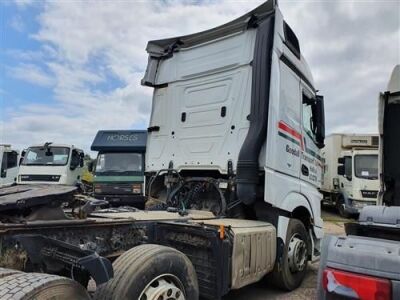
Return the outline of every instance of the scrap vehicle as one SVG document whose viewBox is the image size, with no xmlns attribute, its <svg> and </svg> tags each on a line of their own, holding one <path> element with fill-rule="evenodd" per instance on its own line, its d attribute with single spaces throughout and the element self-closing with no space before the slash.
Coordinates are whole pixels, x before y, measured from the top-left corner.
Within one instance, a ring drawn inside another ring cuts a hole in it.
<svg viewBox="0 0 400 300">
<path fill-rule="evenodd" d="M 83 170 L 84 162 L 83 164 L 84 151 L 72 145 L 60 144 L 54 144 L 50 142 L 47 142 L 41 145 L 33 145 L 22 152 L 17 181 L 18 184 L 50 184 L 75 185 L 79 183 Z"/>
<path fill-rule="evenodd" d="M 400 65 L 397 65 L 393 71 L 386 91 L 379 95 L 379 124 L 380 142 L 379 169 L 381 181 L 381 187 L 378 206 L 367 206 L 362 209 L 357 223 L 351 223 L 345 224 L 346 236 L 341 237 L 327 236 L 324 240 L 322 246 L 322 253 L 318 278 L 318 299 L 400 299 L 400 229 L 399 225 L 400 207 L 400 161 L 397 156 L 399 147 L 400 133 L 398 129 L 400 124 Z"/>
<path fill-rule="evenodd" d="M 94 175 L 93 180 L 94 194 L 94 198 L 106 200 L 113 206 L 129 205 L 144 209 L 145 199 L 145 185 L 144 166 L 146 146 L 147 131 L 141 130 L 100 130 L 97 134 L 91 146 L 91 151 L 98 151 L 98 155 L 93 170 Z"/>
<path fill-rule="evenodd" d="M 321 189 L 324 204 L 335 205 L 341 216 L 345 217 L 358 214 L 361 208 L 367 205 L 376 205 L 378 197 L 379 186 L 378 169 L 378 152 L 379 136 L 370 134 L 332 134 L 327 137 L 325 141 L 325 147 L 321 150 L 321 155 L 324 161 L 324 169 Z"/>
<path fill-rule="evenodd" d="M 17 150 L 13 149 L 11 145 L 5 144 L 0 144 L 0 182 L 0 187 L 11 186 L 9 185 L 15 184 L 18 172 L 19 164 L 18 165 L 19 157 L 19 153 Z"/>
<path fill-rule="evenodd" d="M 0 292 L 11 293 L 22 292 L 18 299 L 32 299 L 32 288 L 22 285 L 34 281 L 36 291 L 52 294 L 61 275 L 68 277 L 63 294 L 70 299 L 85 299 L 89 279 L 93 278 L 96 284 L 95 299 L 138 299 L 142 300 L 175 299 L 220 299 L 231 290 L 247 286 L 269 275 L 269 280 L 286 290 L 292 290 L 300 285 L 306 273 L 308 261 L 319 258 L 319 242 L 323 235 L 319 191 L 322 164 L 319 153 L 324 141 L 324 120 L 323 97 L 316 94 L 311 74 L 301 53 L 298 39 L 283 19 L 276 2 L 271 0 L 234 21 L 210 30 L 182 37 L 148 42 L 149 63 L 142 83 L 155 88 L 146 148 L 147 196 L 163 203 L 166 209 L 143 211 L 127 207 L 100 209 L 104 201 L 92 198 L 67 200 L 75 192 L 67 186 L 54 186 L 35 191 L 11 190 L 0 199 L 1 264 L 4 276 L 0 281 Z M 35 187 L 17 185 L 14 189 Z M 67 201 L 69 210 L 61 209 Z"/>
</svg>

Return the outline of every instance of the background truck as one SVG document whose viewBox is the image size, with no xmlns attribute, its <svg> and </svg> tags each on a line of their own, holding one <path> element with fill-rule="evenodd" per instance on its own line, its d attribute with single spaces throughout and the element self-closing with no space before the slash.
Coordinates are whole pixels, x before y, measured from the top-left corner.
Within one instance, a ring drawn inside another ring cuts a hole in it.
<svg viewBox="0 0 400 300">
<path fill-rule="evenodd" d="M 393 71 L 386 92 L 379 94 L 379 111 L 380 155 L 379 159 L 381 186 L 379 206 L 367 206 L 361 210 L 358 223 L 350 223 L 345 225 L 347 237 L 339 237 L 327 236 L 324 240 L 322 247 L 322 254 L 318 278 L 318 299 L 400 299 L 400 230 L 399 226 L 400 206 L 400 196 L 398 186 L 400 179 L 400 161 L 398 157 L 400 134 L 398 129 L 400 125 L 400 65 L 397 65 Z"/>
<path fill-rule="evenodd" d="M 51 184 L 76 185 L 80 181 L 83 169 L 84 163 L 83 164 L 84 153 L 81 149 L 77 148 L 73 145 L 59 144 L 55 144 L 48 142 L 42 145 L 33 145 L 23 151 L 17 179 L 17 184 Z"/>
<path fill-rule="evenodd" d="M 149 198 L 156 198 L 184 213 L 186 209 L 208 210 L 217 215 L 238 219 L 257 220 L 271 225 L 276 231 L 276 235 L 261 253 L 251 246 L 254 255 L 273 257 L 275 267 L 262 271 L 270 274 L 275 284 L 289 291 L 299 286 L 305 275 L 308 261 L 317 259 L 319 255 L 319 242 L 323 235 L 322 221 L 320 213 L 321 196 L 319 192 L 322 164 L 319 150 L 324 144 L 324 120 L 323 97 L 316 94 L 312 76 L 300 48 L 296 35 L 284 20 L 274 1 L 269 1 L 251 12 L 225 25 L 200 33 L 149 42 L 147 46 L 149 57 L 147 68 L 142 84 L 154 88 L 153 99 L 146 153 L 146 172 L 150 178 L 147 182 Z"/>
<path fill-rule="evenodd" d="M 98 155 L 95 164 L 93 181 L 94 191 L 94 197 L 98 199 L 107 200 L 112 206 L 121 205 L 129 205 L 143 208 L 145 203 L 144 191 L 145 191 L 144 165 L 146 148 L 147 132 L 142 130 L 103 130 L 98 132 L 91 146 L 91 151 L 98 151 Z"/>
<path fill-rule="evenodd" d="M 1 168 L 0 173 L 0 187 L 8 186 L 16 183 L 17 173 L 18 175 L 19 157 L 19 153 L 9 145 L 4 144 L 0 144 L 0 164 Z"/>
<path fill-rule="evenodd" d="M 341 216 L 347 217 L 352 214 L 358 214 L 360 209 L 366 205 L 375 205 L 378 197 L 379 186 L 378 165 L 378 157 L 379 135 L 342 134 L 332 134 L 326 138 L 325 145 L 321 153 L 324 160 L 324 170 L 321 191 L 324 196 L 323 201 L 325 203 L 336 206 Z"/>
</svg>

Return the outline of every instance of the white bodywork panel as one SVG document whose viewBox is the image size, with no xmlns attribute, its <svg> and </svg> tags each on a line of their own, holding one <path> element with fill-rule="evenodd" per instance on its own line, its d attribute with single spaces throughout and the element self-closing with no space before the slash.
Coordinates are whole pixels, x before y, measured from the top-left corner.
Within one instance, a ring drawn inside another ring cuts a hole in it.
<svg viewBox="0 0 400 300">
<path fill-rule="evenodd" d="M 19 166 L 19 153 L 9 145 L 0 145 L 0 164 L 2 176 L 0 176 L 0 187 L 10 186 L 16 182 Z M 13 156 L 12 162 L 10 161 Z"/>
<path fill-rule="evenodd" d="M 77 148 L 73 145 L 57 144 L 51 144 L 51 147 L 66 147 L 70 148 L 68 161 L 66 165 L 58 166 L 60 165 L 24 165 L 22 164 L 20 165 L 17 179 L 17 184 L 53 184 L 72 185 L 76 185 L 80 181 L 84 168 L 79 166 L 73 170 L 70 169 L 72 155 L 72 151 L 74 150 L 83 151 Z M 60 176 L 59 181 L 21 181 L 21 175 L 47 175 Z M 33 147 L 40 147 L 44 145 L 34 145 Z"/>
<path fill-rule="evenodd" d="M 180 51 L 161 65 L 157 78 L 159 84 L 169 82 L 168 88 L 155 89 L 150 126 L 160 126 L 160 131 L 149 134 L 146 157 L 146 171 L 151 171 L 167 168 L 169 160 L 173 160 L 175 169 L 211 169 L 218 170 L 222 173 L 227 173 L 227 160 L 231 159 L 235 163 L 242 144 L 248 130 L 249 124 L 246 118 L 250 111 L 251 77 L 251 68 L 249 64 L 252 58 L 255 36 L 255 30 L 232 36 L 212 44 L 207 44 Z M 226 111 L 225 118 L 220 115 L 224 106 Z M 182 113 L 186 114 L 186 120 L 182 121 Z"/>
</svg>

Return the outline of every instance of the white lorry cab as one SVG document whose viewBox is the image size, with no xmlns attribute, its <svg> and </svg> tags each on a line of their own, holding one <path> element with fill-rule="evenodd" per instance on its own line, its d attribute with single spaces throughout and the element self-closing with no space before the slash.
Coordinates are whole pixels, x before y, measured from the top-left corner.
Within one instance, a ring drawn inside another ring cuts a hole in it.
<svg viewBox="0 0 400 300">
<path fill-rule="evenodd" d="M 195 34 L 148 42 L 147 49 L 149 56 L 148 65 L 142 84 L 154 88 L 151 117 L 148 132 L 146 159 L 146 173 L 151 177 L 148 182 L 148 196 L 165 202 L 168 207 L 174 207 L 179 210 L 192 209 L 211 210 L 214 214 L 234 218 L 260 220 L 273 225 L 277 237 L 268 243 L 278 253 L 265 251 L 275 261 L 270 268 L 264 268 L 262 274 L 273 272 L 274 283 L 288 290 L 298 287 L 304 277 L 308 260 L 315 259 L 319 256 L 319 241 L 323 235 L 322 222 L 320 211 L 321 195 L 318 190 L 321 183 L 322 164 L 319 149 L 323 147 L 325 134 L 323 97 L 318 95 L 310 70 L 302 54 L 299 42 L 295 34 L 285 21 L 275 1 L 268 1 L 240 18 L 219 27 Z"/>
<path fill-rule="evenodd" d="M 367 135 L 355 134 L 332 134 L 327 137 L 325 141 L 325 146 L 321 153 L 324 160 L 324 170 L 321 191 L 324 196 L 323 201 L 327 204 L 336 206 L 340 214 L 345 217 L 354 214 L 358 214 L 361 208 L 367 205 L 376 205 L 380 186 L 378 172 L 378 156 L 379 136 L 371 134 Z"/>
<path fill-rule="evenodd" d="M 0 164 L 1 168 L 0 179 L 0 187 L 8 186 L 14 184 L 16 180 L 18 172 L 18 167 L 19 153 L 9 145 L 4 144 L 0 144 Z"/>
<path fill-rule="evenodd" d="M 84 164 L 83 160 L 84 156 L 84 152 L 80 149 L 72 145 L 47 143 L 40 145 L 33 145 L 23 151 L 17 181 L 18 184 L 52 184 L 75 185 L 80 181 Z"/>
</svg>

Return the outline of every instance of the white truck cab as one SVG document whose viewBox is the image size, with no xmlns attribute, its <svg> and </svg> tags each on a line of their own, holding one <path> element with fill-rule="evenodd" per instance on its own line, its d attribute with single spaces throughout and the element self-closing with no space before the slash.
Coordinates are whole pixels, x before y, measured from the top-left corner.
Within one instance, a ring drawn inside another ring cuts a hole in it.
<svg viewBox="0 0 400 300">
<path fill-rule="evenodd" d="M 19 153 L 9 145 L 4 144 L 0 144 L 0 164 L 1 168 L 0 179 L 0 187 L 8 186 L 14 184 L 16 180 L 18 172 L 18 165 Z"/>
<path fill-rule="evenodd" d="M 298 286 L 302 280 L 308 260 L 317 258 L 319 254 L 319 241 L 323 235 L 320 207 L 321 195 L 318 191 L 321 183 L 322 162 L 319 151 L 324 142 L 324 120 L 323 97 L 318 95 L 308 65 L 302 55 L 298 39 L 283 17 L 275 1 L 268 1 L 240 18 L 219 27 L 190 35 L 148 42 L 149 59 L 147 69 L 141 84 L 154 88 L 152 110 L 148 132 L 146 160 L 146 173 L 151 177 L 148 182 L 148 195 L 150 199 L 155 198 L 179 209 L 192 208 L 210 210 L 216 214 L 239 218 L 255 219 L 269 222 L 275 226 L 278 238 L 275 279 L 278 285 L 286 289 L 292 289 Z"/>
<path fill-rule="evenodd" d="M 81 149 L 77 148 L 73 145 L 46 143 L 42 145 L 35 145 L 31 146 L 23 152 L 18 175 L 17 182 L 19 184 L 52 184 L 75 185 L 80 181 L 84 165 L 83 161 L 84 153 Z"/>
<path fill-rule="evenodd" d="M 378 156 L 379 136 L 371 134 L 331 134 L 326 139 L 322 155 L 324 159 L 324 165 L 323 182 L 321 190 L 324 196 L 323 200 L 325 204 L 335 205 L 342 216 L 347 217 L 354 214 L 358 214 L 360 210 L 367 205 L 376 205 L 377 201 L 380 184 L 378 173 Z"/>
</svg>

